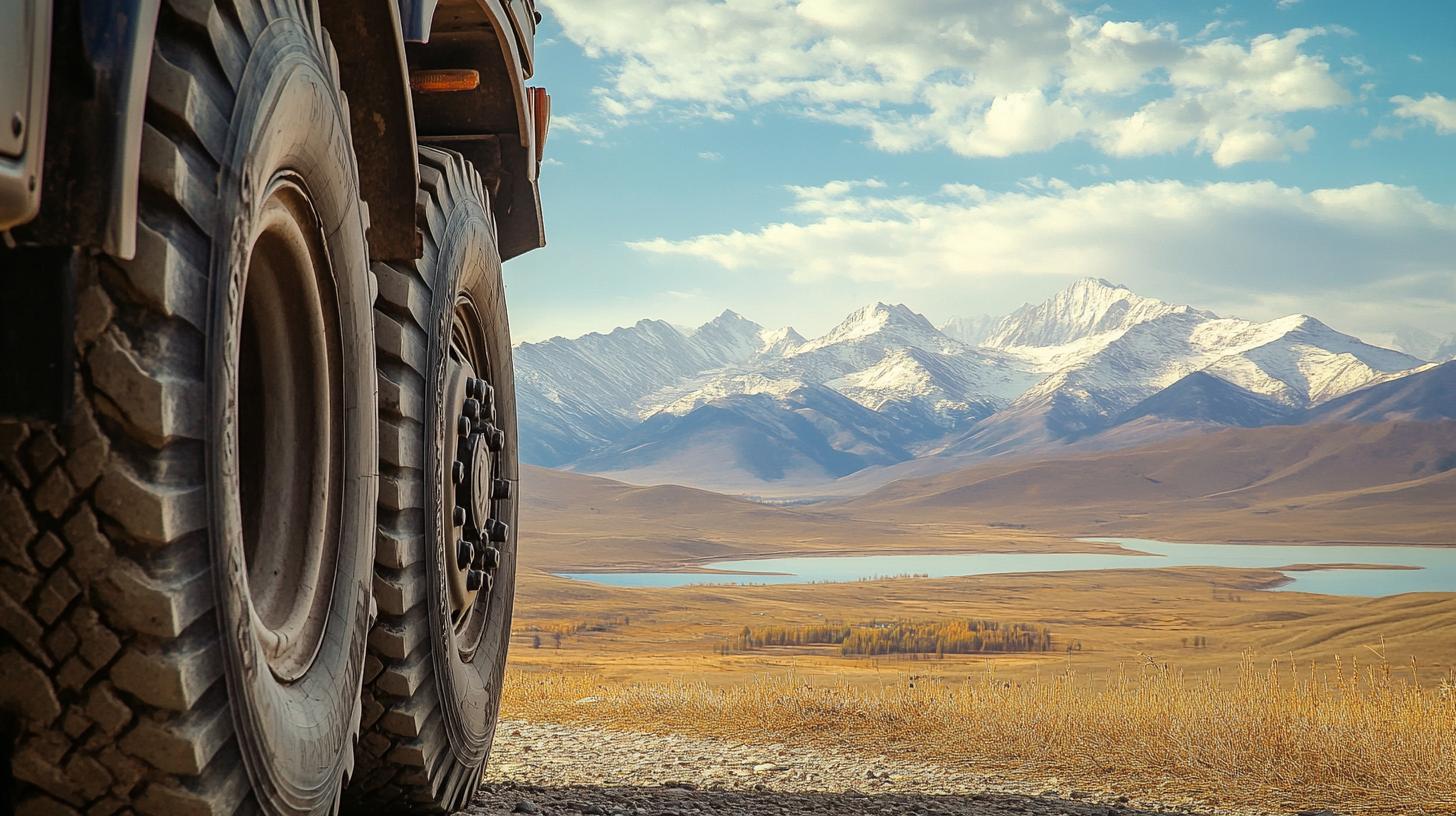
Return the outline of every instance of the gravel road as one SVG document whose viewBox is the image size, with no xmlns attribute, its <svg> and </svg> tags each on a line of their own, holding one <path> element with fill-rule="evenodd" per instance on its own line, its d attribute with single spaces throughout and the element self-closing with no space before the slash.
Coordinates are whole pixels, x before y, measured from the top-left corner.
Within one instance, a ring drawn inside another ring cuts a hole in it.
<svg viewBox="0 0 1456 816">
<path fill-rule="evenodd" d="M 1012 813 L 1039 816 L 1145 816 L 1194 813 L 1212 814 L 1216 811 L 1184 805 L 1158 807 L 1119 799 L 1114 792 L 1072 790 L 1053 780 L 1035 786 L 943 767 L 780 745 L 747 745 L 727 740 L 614 732 L 596 728 L 503 721 L 498 732 L 491 765 L 472 814 L 518 813 L 653 816 L 792 814 L 959 816 L 999 816 Z"/>
</svg>

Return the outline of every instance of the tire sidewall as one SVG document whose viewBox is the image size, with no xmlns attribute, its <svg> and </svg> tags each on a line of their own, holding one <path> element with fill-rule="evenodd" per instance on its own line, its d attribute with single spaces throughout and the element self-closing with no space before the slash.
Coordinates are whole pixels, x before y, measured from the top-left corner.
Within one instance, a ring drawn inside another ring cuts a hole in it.
<svg viewBox="0 0 1456 816">
<path fill-rule="evenodd" d="M 436 321 L 431 334 L 431 440 L 427 497 L 431 519 L 440 520 L 446 474 L 453 459 L 454 424 L 445 408 L 446 360 L 456 299 L 468 296 L 482 319 L 489 371 L 479 373 L 495 386 L 497 424 L 506 434 L 506 446 L 497 458 L 498 476 L 517 482 L 516 417 L 512 362 L 501 269 L 492 217 L 474 197 L 456 194 L 435 264 L 436 276 L 432 314 Z M 435 520 L 428 557 L 432 651 L 450 749 L 459 766 L 475 769 L 484 765 L 493 739 L 500 699 L 500 684 L 508 649 L 516 570 L 516 498 L 494 501 L 492 515 L 510 526 L 489 596 L 478 596 L 476 604 L 485 604 L 487 617 L 475 643 L 460 642 L 451 623 L 446 555 L 449 531 Z M 466 175 L 474 177 L 474 171 L 465 165 Z"/>
<path fill-rule="evenodd" d="M 358 173 L 347 124 L 322 34 L 306 20 L 287 18 L 274 21 L 258 38 L 239 84 L 223 166 L 214 241 L 211 331 L 208 338 L 209 526 L 227 683 L 243 761 L 256 792 L 282 812 L 313 813 L 332 808 L 343 776 L 351 771 L 353 744 L 358 729 L 363 658 L 371 614 L 371 584 L 377 493 L 377 418 L 372 310 L 364 220 L 358 192 Z M 239 490 L 238 436 L 239 358 L 248 258 L 257 217 L 273 178 L 285 172 L 300 180 L 316 213 L 333 276 L 339 326 L 343 439 L 338 551 L 328 615 L 317 654 L 307 672 L 293 683 L 281 684 L 268 669 L 251 617 Z"/>
</svg>

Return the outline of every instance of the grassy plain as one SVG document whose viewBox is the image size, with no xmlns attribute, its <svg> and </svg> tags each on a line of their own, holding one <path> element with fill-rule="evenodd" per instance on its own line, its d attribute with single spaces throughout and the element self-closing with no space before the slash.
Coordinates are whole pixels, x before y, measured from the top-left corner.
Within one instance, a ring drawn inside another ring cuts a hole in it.
<svg viewBox="0 0 1456 816">
<path fill-rule="evenodd" d="M 1109 797 L 1122 796 L 1159 807 L 1197 804 L 1254 813 L 1335 812 L 1405 816 L 1452 813 L 1456 803 L 1456 690 L 1422 688 L 1390 673 L 1389 668 L 1264 666 L 1248 662 L 1227 683 L 1150 665 L 1127 670 L 1108 683 L 1089 684 L 1070 674 L 1008 682 L 992 670 L 962 682 L 906 677 L 872 686 L 788 676 L 761 677 L 731 686 L 661 679 L 625 685 L 580 675 L 514 673 L 507 684 L 506 707 L 511 716 L 654 732 L 711 735 L 758 745 L 782 741 L 929 762 Z"/>
<path fill-rule="evenodd" d="M 1320 470 L 1353 448 L 1312 442 L 1289 463 L 1246 470 L 1242 488 L 1209 483 L 1194 464 L 1150 473 L 1156 463 L 1089 458 L 1040 472 L 1033 465 L 1008 465 L 834 506 L 774 507 L 683 487 L 636 487 L 597 478 L 527 469 L 522 565 L 505 713 L 530 719 L 722 735 L 753 742 L 827 743 L 862 752 L 906 754 L 1064 787 L 1105 788 L 1157 803 L 1197 802 L 1273 813 L 1328 806 L 1341 813 L 1452 814 L 1456 807 L 1456 592 L 1364 598 L 1267 591 L 1284 579 L 1272 570 L 1195 568 L 898 579 L 832 584 L 619 588 L 561 579 L 551 571 L 616 569 L 693 570 L 710 560 L 804 553 L 1090 551 L 1111 547 L 1073 540 L 1076 533 L 1137 533 L 1189 540 L 1237 540 L 1236 530 L 1253 529 L 1258 540 L 1444 542 L 1453 510 L 1424 494 L 1445 490 L 1453 471 L 1403 478 L 1399 466 L 1366 469 L 1387 481 L 1372 491 L 1333 483 Z M 719 648 L 744 628 L 894 620 L 942 621 L 975 618 L 1048 626 L 1055 642 L 1052 652 L 871 658 L 842 656 L 835 646 L 770 647 L 722 655 Z M 1072 485 L 1131 485 L 1125 504 L 1064 488 L 1066 502 L 1054 508 L 1027 485 L 1060 478 Z M 1120 508 L 1155 507 L 1154 513 L 1121 512 Z M 1252 449 L 1228 453 L 1235 463 Z"/>
<path fill-rule="evenodd" d="M 1456 595 L 1441 593 L 1366 599 L 1262 591 L 1277 575 L 1262 571 L 1186 569 L 907 579 L 845 584 L 624 589 L 585 584 L 532 572 L 523 581 L 504 710 L 506 716 L 540 721 L 589 723 L 628 730 L 722 736 L 752 744 L 805 744 L 947 764 L 1062 789 L 1083 789 L 1168 805 L 1193 804 L 1277 814 L 1329 807 L 1342 814 L 1451 814 L 1456 802 Z M 834 647 L 774 647 L 724 655 L 715 648 L 747 625 L 757 627 L 878 619 L 940 620 L 954 617 L 985 617 L 1046 624 L 1058 643 L 1079 643 L 1081 650 L 921 659 L 845 657 Z"/>
<path fill-rule="evenodd" d="M 1280 579 L 1271 571 L 1187 568 L 890 580 L 852 583 L 760 586 L 699 586 L 664 589 L 616 588 L 571 581 L 535 572 L 522 576 L 511 659 L 516 671 L 581 673 L 623 684 L 671 677 L 726 686 L 771 673 L 871 684 L 908 674 L 954 680 L 977 676 L 989 666 L 1010 680 L 1072 671 L 1092 682 L 1115 677 L 1120 670 L 1146 664 L 1169 665 L 1195 675 L 1221 671 L 1228 680 L 1246 656 L 1259 661 L 1290 658 L 1302 664 L 1383 658 L 1427 685 L 1440 684 L 1456 669 L 1456 593 L 1426 593 L 1374 599 L 1260 591 Z M 1046 625 L 1053 631 L 1053 652 L 966 656 L 948 655 L 942 660 L 843 657 L 835 647 L 780 647 L 723 655 L 716 649 L 747 626 L 796 626 L 888 620 L 936 621 L 956 618 L 979 618 Z M 553 632 L 570 631 L 556 648 Z"/>
</svg>

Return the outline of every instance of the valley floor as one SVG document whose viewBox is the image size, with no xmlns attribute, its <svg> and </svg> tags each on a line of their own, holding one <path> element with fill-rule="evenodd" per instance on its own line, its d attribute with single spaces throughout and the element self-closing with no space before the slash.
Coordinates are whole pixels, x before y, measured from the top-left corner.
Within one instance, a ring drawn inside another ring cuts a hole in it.
<svg viewBox="0 0 1456 816">
<path fill-rule="evenodd" d="M 532 469 L 522 521 L 523 550 L 505 702 L 502 747 L 479 810 L 558 813 L 1120 814 L 1166 812 L 1452 815 L 1456 805 L 1456 591 L 1371 598 L 1269 590 L 1287 579 L 1277 570 L 1198 567 L 891 579 L 839 583 L 628 588 L 564 579 L 550 573 L 584 567 L 649 571 L 691 568 L 709 561 L 791 553 L 1068 552 L 1111 546 L 1075 541 L 1055 517 L 1081 518 L 1077 531 L 1106 529 L 1085 520 L 1127 519 L 1096 503 L 1051 505 L 992 501 L 999 516 L 965 510 L 984 486 L 952 485 L 930 504 L 886 493 L 878 504 L 824 510 L 771 507 L 678 486 L 642 487 Z M 834 645 L 741 645 L 744 632 L 897 622 L 937 624 L 970 619 L 1050 628 L 1051 652 L 850 656 Z M 1380 504 L 1364 515 L 1336 516 L 1322 540 L 1449 542 L 1449 505 L 1417 499 L 1409 511 Z M 1228 540 L 1239 519 L 1267 518 L 1243 506 L 1213 525 L 1171 500 L 1147 534 L 1202 541 Z M 1186 537 L 1162 528 L 1189 523 Z M 1098 465 L 1089 480 L 1111 472 Z"/>
<path fill-rule="evenodd" d="M 667 589 L 611 587 L 533 572 L 521 575 L 511 657 L 515 671 L 585 673 L 615 682 L 672 676 L 724 686 L 774 672 L 873 683 L 908 673 L 956 680 L 979 675 L 989 666 L 1010 679 L 1073 672 L 1088 678 L 1112 678 L 1125 669 L 1154 661 L 1194 673 L 1223 672 L 1230 678 L 1243 659 L 1292 661 L 1301 665 L 1328 665 L 1338 658 L 1363 664 L 1383 660 L 1426 686 L 1452 681 L 1456 667 L 1456 593 L 1416 593 L 1377 599 L 1262 590 L 1283 580 L 1279 573 L 1266 570 L 1188 568 L 1156 570 L 1110 570 L 766 586 L 701 585 Z M 1048 626 L 1053 633 L 1053 652 L 947 656 L 941 660 L 912 660 L 898 654 L 873 658 L 842 657 L 836 647 L 772 647 L 723 655 L 720 648 L 746 627 L 803 626 L 901 620 L 936 621 L 971 618 Z"/>
</svg>

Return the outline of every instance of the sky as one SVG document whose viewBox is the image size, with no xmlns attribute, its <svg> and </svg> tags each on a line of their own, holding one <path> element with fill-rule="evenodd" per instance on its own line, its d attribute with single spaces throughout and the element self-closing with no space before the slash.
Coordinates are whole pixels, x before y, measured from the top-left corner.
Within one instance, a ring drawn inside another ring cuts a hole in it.
<svg viewBox="0 0 1456 816">
<path fill-rule="evenodd" d="M 1018 0 L 541 0 L 534 83 L 553 96 L 553 121 L 541 183 L 549 246 L 505 265 L 514 339 L 531 342 L 657 319 L 693 327 L 730 308 L 769 327 L 791 325 L 813 337 L 867 302 L 902 302 L 933 320 L 1007 312 L 1084 276 L 1100 276 L 1146 295 L 1257 320 L 1305 312 L 1376 343 L 1405 328 L 1456 333 L 1456 1 L 1276 0 L 1088 3 Z"/>
</svg>

